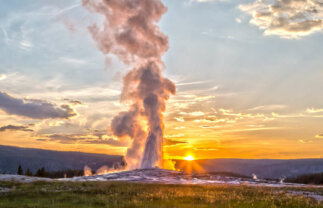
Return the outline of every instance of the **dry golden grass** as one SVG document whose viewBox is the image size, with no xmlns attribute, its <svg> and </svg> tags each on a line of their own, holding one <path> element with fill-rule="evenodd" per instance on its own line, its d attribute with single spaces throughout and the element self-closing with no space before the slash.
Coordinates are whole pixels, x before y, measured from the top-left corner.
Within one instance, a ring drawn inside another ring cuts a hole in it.
<svg viewBox="0 0 323 208">
<path fill-rule="evenodd" d="M 151 184 L 122 183 L 112 182 L 39 182 L 27 184 L 8 182 L 0 182 L 0 187 L 6 187 L 11 189 L 11 192 L 0 193 L 0 207 L 8 208 L 25 207 L 71 208 L 75 207 L 79 208 L 114 207 L 123 207 L 127 208 L 134 207 L 182 207 L 189 208 L 193 207 L 240 208 L 256 208 L 295 207 L 299 208 L 316 207 L 323 207 L 322 203 L 318 202 L 311 198 L 300 196 L 293 196 L 287 193 L 290 189 L 242 186 L 216 185 L 173 185 Z M 307 191 L 315 192 L 319 194 L 323 194 L 323 189 L 312 189 Z"/>
</svg>

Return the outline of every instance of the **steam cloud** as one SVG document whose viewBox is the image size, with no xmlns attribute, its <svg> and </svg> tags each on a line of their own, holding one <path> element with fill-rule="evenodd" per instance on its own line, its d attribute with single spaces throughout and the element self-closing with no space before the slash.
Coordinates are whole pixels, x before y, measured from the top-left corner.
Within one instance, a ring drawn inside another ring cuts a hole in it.
<svg viewBox="0 0 323 208">
<path fill-rule="evenodd" d="M 92 25 L 89 29 L 99 48 L 105 54 L 113 54 L 126 64 L 133 68 L 124 78 L 124 86 L 120 100 L 130 102 L 131 106 L 127 112 L 122 112 L 113 119 L 111 125 L 111 129 L 115 136 L 120 137 L 129 137 L 133 140 L 132 144 L 127 151 L 126 158 L 129 169 L 136 168 L 151 168 L 157 166 L 162 167 L 162 159 L 163 131 L 164 127 L 163 120 L 163 113 L 165 110 L 165 103 L 171 94 L 175 94 L 176 89 L 174 84 L 169 80 L 163 77 L 162 72 L 165 66 L 162 60 L 162 56 L 168 49 L 168 38 L 160 30 L 157 24 L 167 9 L 160 0 L 83 0 L 83 6 L 90 11 L 102 14 L 105 17 L 104 26 L 101 30 L 97 25 Z"/>
</svg>

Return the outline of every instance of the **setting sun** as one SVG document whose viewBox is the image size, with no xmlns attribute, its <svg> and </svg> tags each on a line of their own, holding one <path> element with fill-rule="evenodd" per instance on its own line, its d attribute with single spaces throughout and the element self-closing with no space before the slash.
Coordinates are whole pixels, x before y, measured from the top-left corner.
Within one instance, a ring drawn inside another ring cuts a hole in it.
<svg viewBox="0 0 323 208">
<path fill-rule="evenodd" d="M 184 160 L 191 161 L 195 160 L 194 159 L 191 155 L 189 155 L 185 157 Z"/>
</svg>

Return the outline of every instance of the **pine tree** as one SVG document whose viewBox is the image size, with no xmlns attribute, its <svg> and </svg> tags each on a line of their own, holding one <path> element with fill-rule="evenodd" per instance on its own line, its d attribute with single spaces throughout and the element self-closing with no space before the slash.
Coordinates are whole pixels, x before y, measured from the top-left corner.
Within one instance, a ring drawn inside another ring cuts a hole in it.
<svg viewBox="0 0 323 208">
<path fill-rule="evenodd" d="M 19 175 L 23 175 L 23 170 L 20 164 L 18 167 L 17 174 Z"/>
<path fill-rule="evenodd" d="M 42 168 L 37 170 L 36 175 L 38 177 L 45 177 L 46 172 L 44 167 Z"/>
<path fill-rule="evenodd" d="M 26 176 L 32 176 L 33 175 L 31 171 L 29 170 L 31 169 L 27 169 L 25 173 Z"/>
</svg>

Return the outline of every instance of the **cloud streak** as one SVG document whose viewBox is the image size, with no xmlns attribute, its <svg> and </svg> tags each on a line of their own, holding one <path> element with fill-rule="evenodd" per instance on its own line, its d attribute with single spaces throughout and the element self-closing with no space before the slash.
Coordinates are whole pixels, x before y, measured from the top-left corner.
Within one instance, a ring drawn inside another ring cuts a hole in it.
<svg viewBox="0 0 323 208">
<path fill-rule="evenodd" d="M 30 118 L 35 119 L 68 119 L 72 117 L 77 115 L 73 109 L 68 105 L 64 105 L 58 106 L 54 104 L 45 101 L 25 99 L 14 98 L 6 93 L 0 91 L 0 109 L 7 113 L 11 115 L 16 115 Z"/>
<path fill-rule="evenodd" d="M 171 146 L 181 144 L 186 144 L 189 142 L 181 141 L 166 139 L 164 139 L 164 146 Z"/>
<path fill-rule="evenodd" d="M 307 111 L 305 112 L 312 114 L 316 113 L 320 113 L 323 112 L 323 109 L 315 108 L 309 108 L 305 110 Z"/>
<path fill-rule="evenodd" d="M 0 132 L 11 131 L 22 131 L 29 132 L 33 132 L 33 130 L 28 127 L 30 126 L 26 126 L 10 125 L 6 125 L 8 126 L 4 126 L 0 127 Z"/>
<path fill-rule="evenodd" d="M 319 134 L 315 136 L 316 138 L 323 139 L 323 134 Z"/>
<path fill-rule="evenodd" d="M 257 26 L 264 31 L 264 35 L 277 35 L 283 38 L 293 39 L 297 39 L 311 34 L 323 30 L 323 5 L 322 1 L 318 0 L 257 0 L 252 3 L 248 4 L 244 4 L 239 6 L 240 10 L 252 16 L 250 23 Z"/>
<path fill-rule="evenodd" d="M 47 138 L 43 139 L 36 139 L 39 141 L 48 141 L 57 142 L 63 144 L 73 144 L 77 143 L 82 144 L 95 144 L 108 145 L 118 147 L 126 147 L 127 143 L 123 141 L 118 140 L 111 138 L 102 138 L 103 135 L 90 135 L 72 134 L 53 134 L 49 135 L 46 135 Z"/>
</svg>

